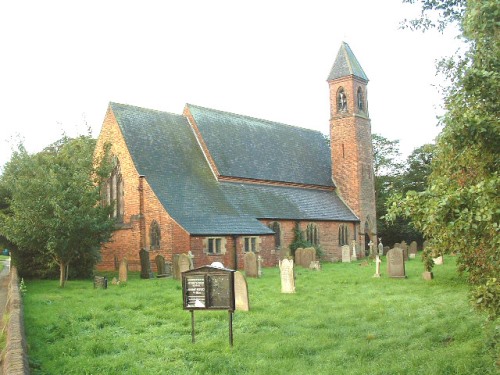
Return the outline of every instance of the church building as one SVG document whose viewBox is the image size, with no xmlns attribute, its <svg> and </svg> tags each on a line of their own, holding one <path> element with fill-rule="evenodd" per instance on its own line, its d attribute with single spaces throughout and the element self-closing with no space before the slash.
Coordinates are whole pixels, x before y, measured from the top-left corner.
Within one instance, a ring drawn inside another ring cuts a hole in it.
<svg viewBox="0 0 500 375">
<path fill-rule="evenodd" d="M 323 261 L 340 261 L 342 245 L 356 246 L 358 256 L 364 256 L 370 240 L 376 243 L 376 218 L 371 129 L 367 101 L 367 76 L 348 45 L 343 42 L 327 79 L 330 95 L 330 134 L 328 139 L 316 131 L 190 104 L 186 104 L 181 115 L 110 102 L 97 143 L 96 152 L 109 142 L 113 159 L 113 169 L 102 197 L 112 204 L 116 228 L 111 240 L 100 248 L 102 259 L 98 266 L 99 270 L 113 270 L 124 257 L 132 270 L 140 270 L 139 250 L 148 250 L 152 262 L 159 253 L 171 262 L 174 254 L 193 252 L 196 267 L 217 261 L 232 269 L 242 269 L 245 252 L 255 252 L 262 257 L 263 266 L 273 266 L 288 252 L 296 231 L 300 230 L 307 241 L 321 248 Z"/>
</svg>

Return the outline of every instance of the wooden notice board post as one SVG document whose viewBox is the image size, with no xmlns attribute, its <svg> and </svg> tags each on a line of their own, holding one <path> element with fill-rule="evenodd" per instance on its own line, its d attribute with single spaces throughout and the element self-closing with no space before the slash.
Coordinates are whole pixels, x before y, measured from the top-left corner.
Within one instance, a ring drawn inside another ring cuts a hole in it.
<svg viewBox="0 0 500 375">
<path fill-rule="evenodd" d="M 224 268 L 209 266 L 205 266 L 183 272 L 182 275 L 183 297 L 183 309 L 191 311 L 192 335 L 192 342 L 195 343 L 195 329 L 194 310 L 227 310 L 229 313 L 229 341 L 231 346 L 233 346 L 233 339 L 232 320 L 235 307 L 234 282 L 234 270 Z"/>
</svg>

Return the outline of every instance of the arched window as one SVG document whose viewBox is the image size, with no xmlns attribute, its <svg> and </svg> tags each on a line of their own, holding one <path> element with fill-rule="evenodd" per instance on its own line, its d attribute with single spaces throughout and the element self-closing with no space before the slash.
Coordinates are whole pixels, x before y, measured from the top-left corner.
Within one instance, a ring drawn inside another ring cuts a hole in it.
<svg viewBox="0 0 500 375">
<path fill-rule="evenodd" d="M 114 156 L 113 161 L 113 168 L 111 174 L 109 178 L 106 182 L 103 191 L 103 203 L 112 206 L 112 210 L 111 217 L 115 218 L 116 222 L 123 222 L 124 208 L 124 201 L 123 197 L 124 193 L 123 184 L 119 160 Z"/>
<path fill-rule="evenodd" d="M 363 91 L 361 87 L 358 87 L 357 94 L 357 106 L 359 111 L 363 111 L 365 110 L 364 99 Z"/>
<path fill-rule="evenodd" d="M 347 111 L 347 97 L 346 95 L 343 87 L 340 87 L 337 93 L 337 112 L 343 112 Z"/>
<path fill-rule="evenodd" d="M 152 250 L 157 249 L 161 248 L 160 247 L 161 234 L 160 227 L 156 220 L 153 220 L 150 227 L 150 247 Z"/>
<path fill-rule="evenodd" d="M 275 246 L 277 249 L 281 248 L 281 228 L 279 223 L 278 222 L 274 222 L 269 225 L 269 228 L 274 231 L 275 245 Z"/>
<path fill-rule="evenodd" d="M 319 231 L 316 225 L 311 223 L 311 224 L 308 225 L 306 229 L 306 240 L 312 244 L 315 245 L 319 245 Z"/>
<path fill-rule="evenodd" d="M 342 223 L 339 227 L 339 236 L 338 234 L 339 242 L 339 246 L 348 245 L 349 245 L 349 236 L 348 229 L 347 225 L 343 224 Z"/>
</svg>

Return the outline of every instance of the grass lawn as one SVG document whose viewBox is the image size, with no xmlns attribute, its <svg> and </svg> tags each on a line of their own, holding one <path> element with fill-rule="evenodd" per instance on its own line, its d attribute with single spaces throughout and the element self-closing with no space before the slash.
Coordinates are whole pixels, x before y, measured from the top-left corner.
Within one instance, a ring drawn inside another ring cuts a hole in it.
<svg viewBox="0 0 500 375">
<path fill-rule="evenodd" d="M 24 301 L 25 325 L 33 374 L 396 374 L 496 374 L 492 352 L 488 351 L 484 317 L 471 310 L 468 300 L 468 288 L 464 279 L 456 274 L 454 258 L 446 257 L 444 266 L 435 266 L 435 280 L 425 281 L 420 277 L 423 270 L 421 260 L 411 260 L 406 266 L 408 279 L 387 279 L 385 258 L 382 264 L 382 278 L 372 278 L 375 271 L 374 262 L 364 267 L 357 263 L 323 264 L 321 272 L 297 268 L 296 294 L 281 294 L 278 268 L 265 269 L 261 279 L 248 279 L 250 312 L 236 311 L 233 319 L 234 347 L 228 345 L 228 311 L 195 311 L 196 343 L 191 343 L 191 314 L 182 309 L 182 289 L 179 281 L 171 279 L 140 280 L 138 274 L 130 274 L 127 285 L 109 285 L 108 290 L 94 289 L 91 281 L 69 281 L 64 289 L 58 288 L 58 281 L 28 281 Z"/>
</svg>

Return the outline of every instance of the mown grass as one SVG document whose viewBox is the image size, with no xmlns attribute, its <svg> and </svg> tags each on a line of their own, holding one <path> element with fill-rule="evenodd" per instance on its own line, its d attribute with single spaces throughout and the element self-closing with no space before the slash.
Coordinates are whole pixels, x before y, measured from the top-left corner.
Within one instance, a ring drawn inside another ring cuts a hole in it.
<svg viewBox="0 0 500 375">
<path fill-rule="evenodd" d="M 421 278 L 422 264 L 417 259 L 407 263 L 407 279 L 391 279 L 386 276 L 384 262 L 382 279 L 373 278 L 374 265 L 360 266 L 361 262 L 348 264 L 324 264 L 321 272 L 297 268 L 296 294 L 280 294 L 279 269 L 265 269 L 261 279 L 249 279 L 250 312 L 235 311 L 233 324 L 235 346 L 229 347 L 227 311 L 195 311 L 196 329 L 196 343 L 191 343 L 191 314 L 182 309 L 182 289 L 179 281 L 170 279 L 140 280 L 137 274 L 131 274 L 127 285 L 110 285 L 107 290 L 93 289 L 92 281 L 70 281 L 64 289 L 59 289 L 57 281 L 29 281 L 24 299 L 25 325 L 33 374 L 370 374 L 496 374 L 493 357 L 485 344 L 487 340 L 483 327 L 484 317 L 471 310 L 468 300 L 466 281 L 455 273 L 454 258 L 446 258 L 445 266 L 435 267 L 435 280 L 425 281 Z"/>
</svg>

